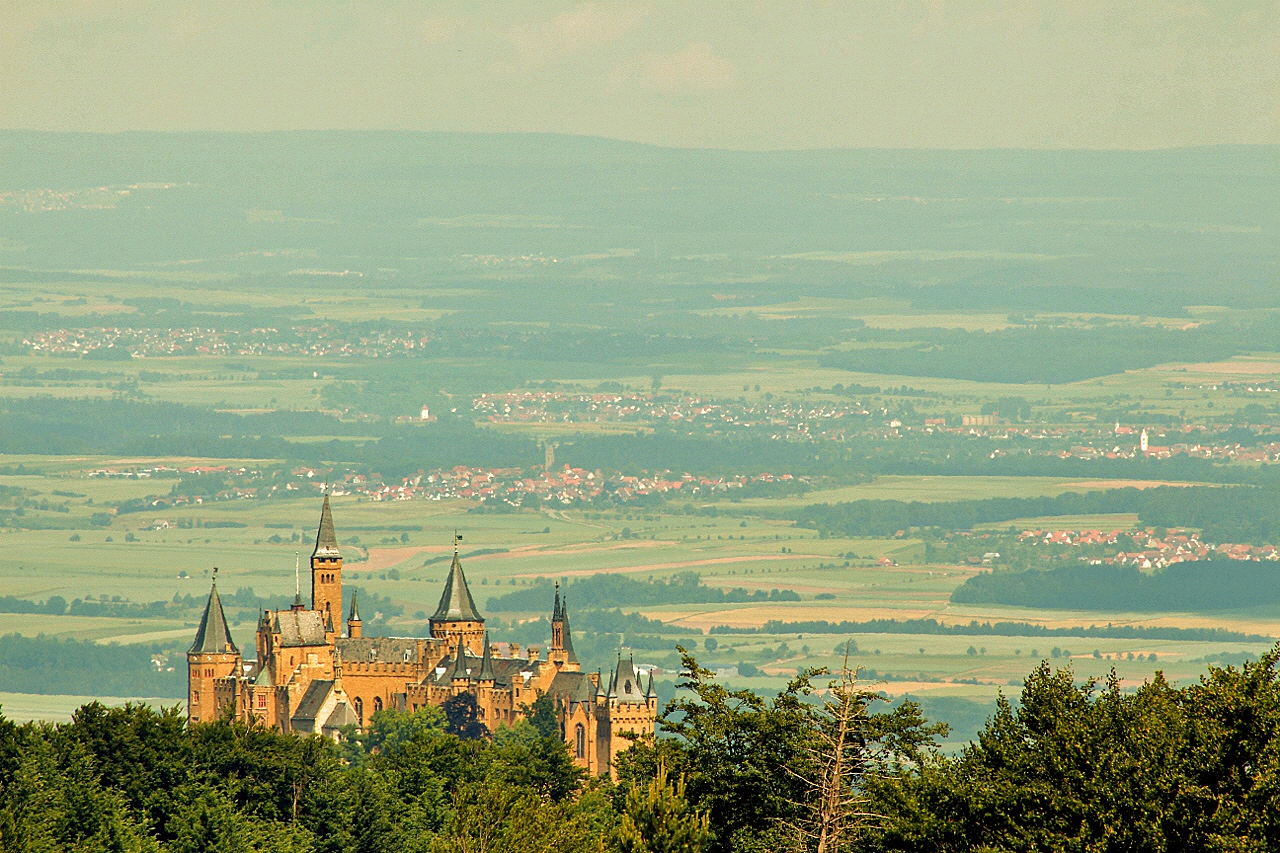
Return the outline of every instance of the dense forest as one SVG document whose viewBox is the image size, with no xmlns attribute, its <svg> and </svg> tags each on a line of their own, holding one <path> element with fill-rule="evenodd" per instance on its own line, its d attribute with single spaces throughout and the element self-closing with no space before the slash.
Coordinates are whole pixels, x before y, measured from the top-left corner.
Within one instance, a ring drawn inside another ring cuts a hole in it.
<svg viewBox="0 0 1280 853">
<path fill-rule="evenodd" d="M 1219 559 L 1176 563 L 1147 574 L 1132 566 L 1068 564 L 1040 570 L 984 572 L 968 579 L 950 595 L 956 603 L 995 603 L 1041 608 L 1149 612 L 1175 611 L 1204 612 L 1280 604 L 1280 587 L 1275 582 L 1277 571 L 1275 563 Z"/>
<path fill-rule="evenodd" d="M 686 654 L 680 695 L 661 712 L 658 739 L 640 739 L 619 758 L 619 782 L 588 778 L 570 761 L 549 699 L 536 700 L 526 721 L 488 733 L 466 700 L 412 713 L 380 711 L 364 734 L 348 729 L 341 742 L 284 735 L 225 721 L 187 727 L 179 710 L 84 705 L 68 724 L 15 724 L 0 717 L 0 849 L 8 851 L 360 851 L 626 851 L 630 853 L 746 853 L 765 850 L 928 851 L 1061 850 L 1270 850 L 1280 843 L 1280 684 L 1278 648 L 1239 669 L 1212 667 L 1201 682 L 1177 689 L 1158 676 L 1134 692 L 1122 691 L 1118 681 L 1078 683 L 1071 672 L 1042 664 L 1027 677 L 1017 704 L 1002 698 L 975 741 L 953 756 L 934 746 L 947 727 L 929 724 L 910 701 L 885 711 L 849 670 L 824 685 L 820 671 L 799 677 L 773 699 L 725 688 Z"/>
</svg>

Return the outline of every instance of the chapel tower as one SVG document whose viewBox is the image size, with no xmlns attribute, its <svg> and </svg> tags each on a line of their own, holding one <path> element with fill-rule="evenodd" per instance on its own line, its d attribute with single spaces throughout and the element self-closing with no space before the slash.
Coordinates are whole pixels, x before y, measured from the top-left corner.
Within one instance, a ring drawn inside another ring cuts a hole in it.
<svg viewBox="0 0 1280 853">
<path fill-rule="evenodd" d="M 567 608 L 567 595 L 562 599 L 558 581 L 555 586 L 555 594 L 551 624 L 552 636 L 547 660 L 559 670 L 574 672 L 580 671 L 580 665 L 573 647 Z"/>
</svg>

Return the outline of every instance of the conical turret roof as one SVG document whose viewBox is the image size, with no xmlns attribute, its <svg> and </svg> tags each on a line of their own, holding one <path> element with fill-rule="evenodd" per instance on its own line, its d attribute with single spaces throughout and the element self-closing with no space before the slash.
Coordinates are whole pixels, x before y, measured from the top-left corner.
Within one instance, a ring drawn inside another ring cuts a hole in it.
<svg viewBox="0 0 1280 853">
<path fill-rule="evenodd" d="M 225 615 L 216 586 L 216 569 L 215 571 L 210 593 L 192 646 L 189 653 L 194 654 L 210 654 L 239 653 L 231 637 Z"/>
<path fill-rule="evenodd" d="M 348 622 L 360 622 L 361 620 L 358 609 L 357 597 L 357 593 L 353 588 L 352 595 L 351 605 L 348 618 Z"/>
<path fill-rule="evenodd" d="M 336 557 L 341 555 L 336 538 L 328 494 L 326 492 L 323 499 L 320 521 L 316 538 L 316 544 L 312 556 Z"/>
<path fill-rule="evenodd" d="M 467 621 L 474 622 L 484 622 L 483 617 L 478 613 L 465 578 L 456 549 L 454 555 L 449 574 L 436 611 L 431 618 L 432 622 Z"/>
</svg>

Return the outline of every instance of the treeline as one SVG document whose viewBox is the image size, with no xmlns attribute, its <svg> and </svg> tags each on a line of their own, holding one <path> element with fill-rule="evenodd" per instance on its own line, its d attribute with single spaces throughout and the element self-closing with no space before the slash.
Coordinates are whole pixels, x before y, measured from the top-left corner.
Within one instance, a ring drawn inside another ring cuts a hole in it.
<svg viewBox="0 0 1280 853">
<path fill-rule="evenodd" d="M 1275 638 L 1217 628 L 1184 628 L 1159 626 L 1099 625 L 1065 627 L 1050 627 L 1037 623 L 1015 622 L 980 622 L 973 620 L 966 624 L 943 624 L 934 619 L 909 619 L 901 620 L 876 619 L 864 621 L 788 621 L 770 620 L 760 627 L 712 626 L 709 634 L 757 634 L 778 635 L 804 633 L 811 634 L 902 634 L 1031 637 L 1045 636 L 1050 637 L 1066 636 L 1094 638 L 1236 642 L 1271 642 Z"/>
<path fill-rule="evenodd" d="M 101 644 L 90 641 L 10 634 L 0 637 L 0 683 L 4 690 L 19 693 L 106 696 L 138 696 L 179 698 L 186 695 L 186 659 L 179 659 L 170 672 L 152 662 L 152 654 L 164 654 L 157 646 Z"/>
<path fill-rule="evenodd" d="M 273 851 L 297 853 L 455 853 L 474 850 L 583 853 L 705 849 L 709 829 L 683 798 L 679 785 L 666 781 L 618 789 L 606 782 L 588 781 L 569 756 L 548 699 L 537 701 L 531 719 L 489 734 L 472 702 L 458 701 L 414 713 L 378 712 L 367 734 L 348 729 L 343 744 L 224 721 L 188 727 L 177 708 L 159 712 L 136 706 L 109 709 L 96 704 L 84 706 L 64 725 L 14 724 L 0 717 L 0 850 L 146 851 L 176 853 Z"/>
<path fill-rule="evenodd" d="M 792 590 L 781 589 L 748 591 L 740 587 L 727 590 L 704 585 L 698 572 L 682 572 L 665 579 L 639 581 L 621 574 L 600 573 L 568 581 L 561 592 L 568 599 L 586 604 L 595 610 L 632 606 L 648 606 L 668 604 L 723 603 L 758 601 L 800 601 L 800 596 Z M 547 610 L 554 597 L 552 581 L 540 578 L 534 585 L 502 595 L 491 597 L 487 603 L 487 609 L 500 612 Z"/>
<path fill-rule="evenodd" d="M 1163 487 L 1146 489 L 1126 488 L 1082 493 L 1067 492 L 1055 497 L 999 498 L 938 502 L 871 500 L 806 506 L 795 515 L 797 525 L 843 536 L 887 536 L 914 528 L 935 528 L 945 530 L 960 530 L 1017 519 L 1071 515 L 1137 513 L 1141 524 L 1149 526 L 1199 528 L 1209 541 L 1263 544 L 1280 540 L 1280 518 L 1272 510 L 1280 501 L 1280 488 L 1232 487 Z"/>
<path fill-rule="evenodd" d="M 1270 783 L 1280 774 L 1280 680 L 1276 672 L 1277 652 L 1273 650 L 1256 663 L 1245 663 L 1241 669 L 1211 667 L 1203 680 L 1175 688 L 1159 675 L 1136 691 L 1122 689 L 1118 678 L 1079 684 L 1070 670 L 1053 671 L 1044 663 L 1026 679 L 1017 711 L 1004 697 L 975 741 L 955 757 L 931 760 L 889 776 L 868 779 L 865 811 L 883 816 L 854 849 L 877 851 L 1122 850 L 1149 853 L 1160 851 L 1273 850 L 1280 835 L 1280 791 Z"/>
<path fill-rule="evenodd" d="M 1212 667 L 1201 681 L 1175 688 L 1158 675 L 1135 691 L 1122 689 L 1118 678 L 1080 683 L 1069 669 L 1054 671 L 1044 662 L 1026 678 L 1017 706 L 1002 697 L 974 742 L 952 757 L 937 751 L 947 726 L 929 723 L 910 700 L 879 711 L 883 698 L 842 672 L 815 696 L 817 673 L 801 676 L 772 698 L 727 688 L 686 653 L 678 697 L 659 714 L 659 738 L 641 738 L 615 759 L 620 781 L 590 780 L 570 759 L 549 698 L 537 698 L 526 721 L 489 730 L 465 696 L 415 712 L 379 711 L 365 733 L 346 728 L 340 743 L 223 721 L 187 727 L 180 710 L 86 705 L 66 725 L 15 724 L 0 717 L 0 849 L 103 851 L 291 851 L 295 853 L 460 853 L 473 850 L 587 853 L 755 853 L 766 850 L 816 850 L 815 835 L 850 853 L 1019 850 L 1269 850 L 1280 831 L 1280 702 L 1279 649 L 1239 669 Z"/>
<path fill-rule="evenodd" d="M 1276 585 L 1277 568 L 1275 563 L 1221 559 L 1176 563 L 1148 575 L 1131 566 L 1071 564 L 1040 570 L 986 572 L 969 578 L 951 593 L 951 601 L 958 603 L 993 603 L 1040 608 L 1147 612 L 1180 611 L 1203 612 L 1280 604 L 1280 586 Z"/>
<path fill-rule="evenodd" d="M 824 353 L 818 360 L 821 367 L 889 375 L 942 377 L 985 382 L 1058 384 L 1148 367 L 1168 361 L 1213 361 L 1234 355 L 1241 349 L 1223 324 L 1184 330 L 1134 324 L 1076 328 L 1045 326 L 1016 327 L 987 332 L 952 329 L 913 330 L 908 334 L 919 343 L 905 347 L 868 347 Z M 872 341 L 886 337 L 885 331 L 864 329 L 855 332 L 852 339 Z M 904 333 L 893 334 L 896 342 Z"/>
<path fill-rule="evenodd" d="M 72 399 L 36 397 L 0 400 L 0 452 L 16 454 L 114 454 L 296 460 L 321 458 L 365 466 L 392 478 L 411 475 L 421 470 L 460 464 L 501 467 L 530 465 L 543 457 L 534 441 L 480 429 L 468 420 L 445 417 L 428 429 L 348 422 L 324 413 L 287 411 L 242 415 L 177 404 L 119 399 Z M 370 435 L 375 438 L 361 442 L 335 440 L 321 444 L 298 444 L 280 437 L 286 435 Z"/>
</svg>

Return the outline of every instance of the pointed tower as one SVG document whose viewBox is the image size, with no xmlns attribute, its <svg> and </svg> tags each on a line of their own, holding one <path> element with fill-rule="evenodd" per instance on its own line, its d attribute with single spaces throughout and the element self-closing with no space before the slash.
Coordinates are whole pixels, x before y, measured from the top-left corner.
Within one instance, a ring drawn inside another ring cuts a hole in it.
<svg viewBox="0 0 1280 853">
<path fill-rule="evenodd" d="M 327 490 L 323 499 L 320 522 L 317 533 L 315 548 L 311 557 L 312 589 L 312 609 L 323 613 L 328 612 L 335 623 L 340 619 L 342 599 L 342 557 L 336 539 Z"/>
<path fill-rule="evenodd" d="M 555 595 L 551 622 L 552 638 L 547 660 L 561 670 L 573 672 L 580 671 L 580 665 L 573 647 L 567 611 L 567 597 L 561 597 L 558 581 L 555 586 Z"/>
<path fill-rule="evenodd" d="M 484 640 L 484 619 L 478 612 L 471 595 L 460 561 L 455 536 L 454 553 L 449 573 L 436 611 L 429 620 L 431 636 L 446 643 L 451 651 L 459 644 L 464 645 L 476 656 L 482 655 Z"/>
<path fill-rule="evenodd" d="M 216 585 L 217 571 L 215 567 L 210 593 L 193 644 L 188 653 L 189 688 L 188 693 L 188 717 L 192 723 L 215 720 L 220 709 L 215 692 L 218 680 L 237 677 L 241 670 L 241 656 L 232 639 Z"/>
<path fill-rule="evenodd" d="M 353 590 L 350 612 L 348 617 L 347 624 L 348 632 L 347 636 L 352 639 L 358 639 L 362 638 L 362 624 L 358 609 L 357 597 L 357 593 Z"/>
</svg>

